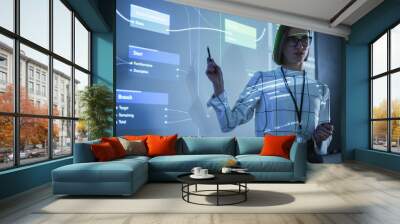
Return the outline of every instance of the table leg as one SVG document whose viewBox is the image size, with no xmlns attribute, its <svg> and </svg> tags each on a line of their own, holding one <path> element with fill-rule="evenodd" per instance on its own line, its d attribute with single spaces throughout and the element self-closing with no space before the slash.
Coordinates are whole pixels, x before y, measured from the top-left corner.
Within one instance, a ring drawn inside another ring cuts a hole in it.
<svg viewBox="0 0 400 224">
<path fill-rule="evenodd" d="M 248 193 L 247 185 L 247 181 L 245 184 L 245 201 L 247 201 L 247 191 Z"/>
<path fill-rule="evenodd" d="M 217 184 L 217 206 L 219 206 L 219 184 Z"/>
<path fill-rule="evenodd" d="M 195 192 L 197 192 L 198 191 L 197 184 L 195 184 Z"/>
</svg>

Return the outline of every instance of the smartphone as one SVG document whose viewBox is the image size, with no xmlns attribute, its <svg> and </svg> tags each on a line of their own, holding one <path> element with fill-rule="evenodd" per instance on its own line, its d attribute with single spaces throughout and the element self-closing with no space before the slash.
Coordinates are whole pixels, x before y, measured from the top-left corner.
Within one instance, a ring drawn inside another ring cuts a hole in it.
<svg viewBox="0 0 400 224">
<path fill-rule="evenodd" d="M 207 46 L 208 59 L 211 59 L 211 56 L 209 47 Z"/>
</svg>

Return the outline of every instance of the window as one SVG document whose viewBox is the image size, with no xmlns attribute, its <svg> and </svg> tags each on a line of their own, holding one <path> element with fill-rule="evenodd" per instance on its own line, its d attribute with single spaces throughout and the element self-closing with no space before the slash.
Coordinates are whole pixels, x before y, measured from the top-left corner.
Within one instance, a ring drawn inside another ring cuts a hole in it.
<svg viewBox="0 0 400 224">
<path fill-rule="evenodd" d="M 71 61 L 71 55 L 72 41 L 71 43 L 72 35 L 72 25 L 71 21 L 72 17 L 72 12 L 59 0 L 53 0 L 53 22 L 54 50 L 55 53 Z"/>
<path fill-rule="evenodd" d="M 28 84 L 28 90 L 29 94 L 33 94 L 34 92 L 34 85 L 32 81 L 29 81 Z"/>
<path fill-rule="evenodd" d="M 77 18 L 75 18 L 75 60 L 76 64 L 77 64 L 86 69 L 89 69 L 89 33 L 87 30 Z"/>
<path fill-rule="evenodd" d="M 33 80 L 34 78 L 34 74 L 33 67 L 31 66 L 29 66 L 29 72 L 28 70 L 29 78 L 29 79 Z"/>
<path fill-rule="evenodd" d="M 36 80 L 39 81 L 40 81 L 40 70 L 37 69 L 36 72 Z"/>
<path fill-rule="evenodd" d="M 0 26 L 11 31 L 14 31 L 14 24 L 13 20 L 14 14 L 14 0 L 1 0 L 0 3 Z"/>
<path fill-rule="evenodd" d="M 57 0 L 0 0 L 0 26 L 5 29 L 0 29 L 0 84 L 5 83 L 7 87 L 0 87 L 0 170 L 9 169 L 71 155 L 78 130 L 80 139 L 87 139 L 86 126 L 75 127 L 79 119 L 79 113 L 74 113 L 76 101 L 79 97 L 74 95 L 78 92 L 74 87 L 89 86 L 90 70 L 90 33 L 86 26 L 69 6 L 67 1 Z M 19 87 L 15 89 L 15 77 L 19 82 Z M 15 8 L 14 2 L 18 3 L 19 7 Z M 15 127 L 19 131 L 14 133 Z M 16 14 L 13 10 L 19 10 Z M 14 21 L 20 22 L 14 25 Z M 20 58 L 16 62 L 14 58 Z M 18 107 L 18 111 L 13 110 Z"/>
<path fill-rule="evenodd" d="M 6 68 L 7 66 L 7 56 L 3 55 L 0 55 L 0 67 Z"/>
<path fill-rule="evenodd" d="M 370 117 L 371 127 L 371 149 L 395 153 L 400 153 L 400 92 L 398 88 L 400 85 L 400 24 L 396 26 L 391 28 L 373 42 L 370 44 L 371 60 L 371 73 L 370 77 L 371 87 L 370 93 L 371 97 L 371 113 Z"/>
<path fill-rule="evenodd" d="M 79 117 L 81 113 L 81 109 L 79 106 L 80 99 L 79 99 L 81 91 L 82 91 L 86 88 L 85 87 L 89 85 L 89 74 L 84 73 L 78 70 L 76 70 L 75 73 L 75 113 L 75 117 Z"/>
<path fill-rule="evenodd" d="M 72 84 L 72 70 L 71 66 L 69 66 L 57 60 L 53 60 L 54 69 L 53 72 L 54 83 L 53 84 L 53 89 L 55 94 L 53 96 L 53 103 L 59 103 L 58 98 L 60 93 L 60 99 L 63 104 L 65 100 L 64 97 L 66 95 L 72 95 L 72 93 L 70 89 L 65 89 L 65 84 L 68 83 Z M 62 113 L 62 116 L 65 116 L 72 117 L 72 109 L 69 105 L 66 110 L 66 114 Z M 53 114 L 60 114 L 60 108 L 56 107 L 53 105 L 56 109 L 53 110 Z M 71 100 L 71 101 L 67 103 L 71 106 L 72 102 L 72 98 L 66 100 Z M 62 104 L 59 105 L 62 106 Z"/>
<path fill-rule="evenodd" d="M 13 80 L 14 73 L 13 66 L 6 64 L 11 62 L 11 60 L 6 63 L 4 59 L 12 59 L 14 56 L 13 52 L 14 50 L 14 44 L 12 39 L 5 36 L 0 33 L 0 64 L 1 62 L 0 69 L 0 116 L 2 112 L 7 112 L 9 113 L 14 111 L 14 85 Z M 0 6 L 1 7 L 4 2 L 0 0 Z M 1 14 L 4 10 L 0 7 L 0 13 Z M 0 15 L 0 17 L 0 22 L 3 17 L 1 17 L 5 15 Z M 0 170 L 1 168 L 1 159 L 0 161 Z M 0 149 L 2 147 L 0 142 Z M 1 134 L 0 137 L 1 140 Z"/>
<path fill-rule="evenodd" d="M 49 48 L 49 13 L 44 13 L 49 11 L 49 0 L 34 0 L 36 1 L 28 0 L 20 0 L 20 32 L 23 37 L 47 49 Z"/>
<path fill-rule="evenodd" d="M 36 84 L 36 95 L 40 95 L 40 84 Z"/>
<path fill-rule="evenodd" d="M 6 72 L 2 71 L 0 71 L 0 84 L 5 85 L 7 84 L 7 76 Z"/>
<path fill-rule="evenodd" d="M 46 86 L 43 86 L 42 84 L 42 90 L 41 88 L 42 92 L 41 90 L 42 96 L 46 97 Z"/>
</svg>

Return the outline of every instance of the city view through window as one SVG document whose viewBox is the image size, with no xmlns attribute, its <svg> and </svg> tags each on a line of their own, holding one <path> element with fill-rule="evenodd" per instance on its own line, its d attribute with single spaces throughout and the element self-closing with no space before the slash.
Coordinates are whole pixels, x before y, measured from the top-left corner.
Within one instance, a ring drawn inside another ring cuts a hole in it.
<svg viewBox="0 0 400 224">
<path fill-rule="evenodd" d="M 20 16 L 20 29 L 15 29 L 14 20 L 14 9 L 15 5 L 13 0 L 0 0 L 0 7 L 0 163 L 0 170 L 7 169 L 19 166 L 72 155 L 72 148 L 74 142 L 87 140 L 87 130 L 84 122 L 79 120 L 80 115 L 79 98 L 80 92 L 90 84 L 90 54 L 90 34 L 86 27 L 77 17 L 71 9 L 60 0 L 20 0 L 19 12 Z M 53 11 L 53 17 L 49 19 L 49 14 L 49 10 Z M 44 13 L 34 13 L 39 11 Z M 20 30 L 17 34 L 15 30 Z"/>
<path fill-rule="evenodd" d="M 371 44 L 370 48 L 371 54 L 371 103 L 372 107 L 371 122 L 371 141 L 372 149 L 396 153 L 400 153 L 400 74 L 400 24 L 388 30 L 388 31 Z"/>
</svg>

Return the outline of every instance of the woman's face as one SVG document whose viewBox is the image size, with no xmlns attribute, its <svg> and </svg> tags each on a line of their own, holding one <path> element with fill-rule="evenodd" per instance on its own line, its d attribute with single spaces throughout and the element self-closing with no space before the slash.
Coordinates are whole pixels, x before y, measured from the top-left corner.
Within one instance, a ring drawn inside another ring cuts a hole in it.
<svg viewBox="0 0 400 224">
<path fill-rule="evenodd" d="M 309 46 L 311 42 L 311 39 L 307 30 L 300 29 L 296 28 L 290 28 L 285 42 L 283 48 L 283 64 L 298 64 L 303 63 L 306 58 L 308 54 Z"/>
</svg>

